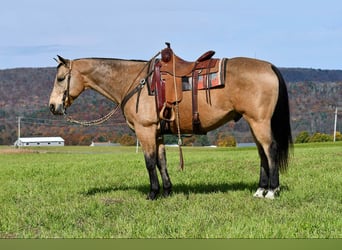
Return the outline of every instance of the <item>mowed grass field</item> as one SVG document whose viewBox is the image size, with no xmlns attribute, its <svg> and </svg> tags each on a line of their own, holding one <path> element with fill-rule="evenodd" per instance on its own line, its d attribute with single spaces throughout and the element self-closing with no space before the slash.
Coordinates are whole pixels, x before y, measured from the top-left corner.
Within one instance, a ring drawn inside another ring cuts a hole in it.
<svg viewBox="0 0 342 250">
<path fill-rule="evenodd" d="M 277 200 L 256 199 L 252 196 L 257 187 L 259 175 L 259 160 L 256 148 L 196 148 L 184 147 L 185 171 L 178 170 L 178 148 L 167 148 L 168 168 L 175 189 L 171 197 L 150 201 L 145 199 L 149 188 L 149 183 L 142 152 L 135 153 L 135 147 L 69 147 L 33 148 L 16 150 L 9 147 L 0 147 L 0 238 L 342 238 L 342 143 L 320 143 L 294 146 L 294 154 L 287 173 L 281 175 L 281 193 Z"/>
</svg>

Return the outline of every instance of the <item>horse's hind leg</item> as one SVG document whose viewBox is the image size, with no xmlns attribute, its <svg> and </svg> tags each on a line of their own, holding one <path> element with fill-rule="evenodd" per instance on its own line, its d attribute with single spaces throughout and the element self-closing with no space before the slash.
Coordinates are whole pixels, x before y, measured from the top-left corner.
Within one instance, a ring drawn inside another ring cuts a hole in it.
<svg viewBox="0 0 342 250">
<path fill-rule="evenodd" d="M 167 169 L 167 164 L 165 148 L 164 142 L 162 137 L 158 137 L 157 140 L 158 153 L 157 166 L 160 172 L 162 178 L 163 188 L 163 193 L 164 197 L 166 197 L 170 195 L 172 191 L 172 185 Z"/>
<path fill-rule="evenodd" d="M 261 144 L 256 140 L 258 151 L 260 158 L 260 175 L 258 188 L 254 195 L 254 197 L 264 198 L 268 188 L 269 178 L 269 173 L 268 160 L 266 155 Z"/>
<path fill-rule="evenodd" d="M 274 199 L 277 194 L 278 194 L 280 190 L 279 173 L 279 167 L 276 163 L 276 144 L 274 140 L 273 139 L 269 148 L 269 174 L 269 188 L 267 193 L 265 196 L 265 198 Z"/>
<path fill-rule="evenodd" d="M 258 148 L 261 163 L 260 166 L 260 176 L 258 189 L 254 195 L 256 197 L 265 197 L 273 200 L 275 196 L 279 189 L 279 169 L 275 162 L 275 145 L 272 138 L 272 134 L 270 124 L 270 122 L 264 121 L 262 122 L 253 122 L 249 123 Z"/>
</svg>

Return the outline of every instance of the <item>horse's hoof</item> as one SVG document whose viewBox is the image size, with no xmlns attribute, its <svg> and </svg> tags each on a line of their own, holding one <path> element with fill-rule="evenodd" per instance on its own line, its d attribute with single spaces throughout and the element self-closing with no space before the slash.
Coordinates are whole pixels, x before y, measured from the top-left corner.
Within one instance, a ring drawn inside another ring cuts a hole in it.
<svg viewBox="0 0 342 250">
<path fill-rule="evenodd" d="M 158 193 L 154 192 L 151 192 L 147 195 L 146 199 L 149 200 L 156 200 L 157 198 Z"/>
<path fill-rule="evenodd" d="M 266 196 L 265 194 L 265 198 L 273 200 L 274 198 L 275 200 L 275 197 L 279 195 L 280 189 L 281 188 L 277 188 L 273 190 L 268 190 Z"/>
<path fill-rule="evenodd" d="M 273 190 L 269 190 L 265 196 L 265 198 L 273 200 L 275 198 L 275 194 Z"/>
<path fill-rule="evenodd" d="M 256 192 L 255 192 L 253 196 L 257 198 L 264 198 L 266 193 L 266 190 L 263 188 L 258 188 Z"/>
<path fill-rule="evenodd" d="M 163 191 L 163 197 L 167 198 L 168 197 L 172 195 L 172 190 L 171 189 L 167 189 Z"/>
</svg>

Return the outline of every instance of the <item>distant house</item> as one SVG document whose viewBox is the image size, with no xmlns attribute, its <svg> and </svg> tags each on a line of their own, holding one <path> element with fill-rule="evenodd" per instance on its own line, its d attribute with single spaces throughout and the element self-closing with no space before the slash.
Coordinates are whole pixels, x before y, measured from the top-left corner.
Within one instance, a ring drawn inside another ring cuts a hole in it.
<svg viewBox="0 0 342 250">
<path fill-rule="evenodd" d="M 16 146 L 64 146 L 64 139 L 60 137 L 21 137 L 13 144 Z"/>
</svg>

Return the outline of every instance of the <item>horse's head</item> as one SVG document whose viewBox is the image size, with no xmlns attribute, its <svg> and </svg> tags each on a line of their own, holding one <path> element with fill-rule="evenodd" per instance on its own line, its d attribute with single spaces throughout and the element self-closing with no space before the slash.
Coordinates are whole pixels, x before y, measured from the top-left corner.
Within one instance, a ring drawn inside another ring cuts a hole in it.
<svg viewBox="0 0 342 250">
<path fill-rule="evenodd" d="M 58 62 L 56 78 L 55 77 L 54 86 L 50 96 L 49 105 L 50 111 L 55 115 L 61 115 L 66 113 L 66 110 L 72 103 L 80 94 L 84 89 L 84 85 L 82 82 L 83 77 L 81 75 L 79 71 L 75 68 L 72 60 L 65 59 L 58 55 L 58 59 L 54 59 Z"/>
</svg>

